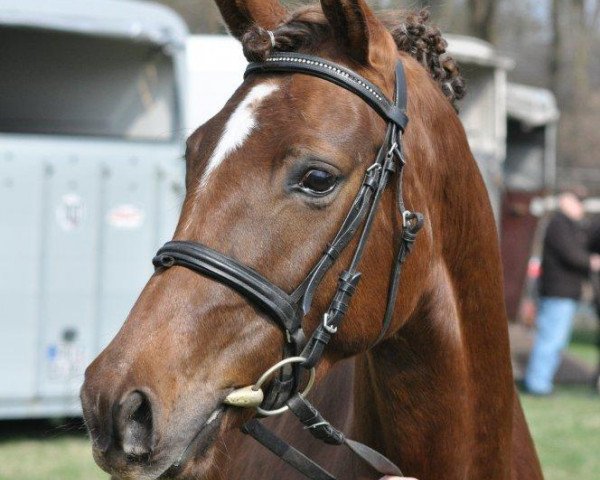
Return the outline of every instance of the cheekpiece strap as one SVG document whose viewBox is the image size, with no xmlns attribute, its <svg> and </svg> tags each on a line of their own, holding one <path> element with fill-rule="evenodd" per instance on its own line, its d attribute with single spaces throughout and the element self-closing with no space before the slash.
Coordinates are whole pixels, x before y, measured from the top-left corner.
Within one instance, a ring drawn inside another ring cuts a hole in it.
<svg viewBox="0 0 600 480">
<path fill-rule="evenodd" d="M 409 119 L 406 114 L 406 102 L 391 102 L 379 88 L 371 82 L 347 68 L 336 63 L 325 60 L 319 57 L 303 54 L 288 52 L 273 54 L 263 62 L 255 62 L 248 65 L 244 74 L 244 78 L 253 73 L 303 73 L 322 78 L 346 89 L 357 95 L 367 102 L 383 119 L 396 125 L 404 132 Z M 398 99 L 406 99 L 406 89 L 403 71 L 398 77 L 398 70 L 403 70 L 401 65 L 396 69 L 397 87 L 401 86 L 396 95 Z M 402 85 L 397 84 L 401 81 Z"/>
</svg>

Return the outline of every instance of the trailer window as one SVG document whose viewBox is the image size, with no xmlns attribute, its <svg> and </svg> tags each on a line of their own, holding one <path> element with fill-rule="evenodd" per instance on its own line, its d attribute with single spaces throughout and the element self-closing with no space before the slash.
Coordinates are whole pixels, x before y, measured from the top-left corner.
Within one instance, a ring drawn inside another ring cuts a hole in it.
<svg viewBox="0 0 600 480">
<path fill-rule="evenodd" d="M 496 89 L 497 87 L 494 70 L 489 67 L 484 67 L 470 64 L 466 64 L 461 69 L 468 81 L 468 93 L 460 104 L 460 115 L 470 143 L 473 150 L 495 153 L 497 148 L 497 107 L 498 102 Z"/>
<path fill-rule="evenodd" d="M 172 59 L 157 45 L 130 40 L 21 28 L 0 28 L 0 64 L 3 73 L 0 77 L 0 132 L 114 137 L 135 140 L 171 140 L 177 127 L 175 77 Z"/>
<path fill-rule="evenodd" d="M 509 119 L 508 124 L 508 138 L 507 157 L 504 166 L 506 186 L 512 190 L 535 192 L 542 190 L 545 185 L 545 175 L 546 132 L 544 127 L 529 128 L 517 121 Z"/>
</svg>

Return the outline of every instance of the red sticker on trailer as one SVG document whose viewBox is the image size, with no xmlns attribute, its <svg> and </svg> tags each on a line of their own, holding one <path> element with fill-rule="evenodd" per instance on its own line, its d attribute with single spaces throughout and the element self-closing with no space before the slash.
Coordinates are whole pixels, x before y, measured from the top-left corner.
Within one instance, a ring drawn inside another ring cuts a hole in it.
<svg viewBox="0 0 600 480">
<path fill-rule="evenodd" d="M 123 229 L 135 229 L 140 228 L 143 224 L 145 215 L 142 209 L 132 204 L 122 204 L 111 209 L 107 214 L 106 219 L 108 224 L 113 227 Z"/>
</svg>

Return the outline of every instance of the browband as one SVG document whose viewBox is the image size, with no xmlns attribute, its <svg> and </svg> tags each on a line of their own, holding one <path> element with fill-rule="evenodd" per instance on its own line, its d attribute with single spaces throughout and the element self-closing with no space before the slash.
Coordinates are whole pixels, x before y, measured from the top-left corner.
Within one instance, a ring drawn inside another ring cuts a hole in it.
<svg viewBox="0 0 600 480">
<path fill-rule="evenodd" d="M 318 77 L 345 88 L 363 99 L 385 120 L 394 123 L 404 132 L 409 119 L 406 114 L 406 88 L 402 89 L 395 94 L 401 96 L 397 98 L 397 105 L 389 101 L 384 93 L 374 84 L 343 66 L 314 56 L 288 52 L 290 53 L 274 53 L 263 62 L 255 62 L 248 65 L 244 74 L 244 78 L 253 73 L 266 73 L 270 72 L 281 73 L 303 73 Z M 404 72 L 399 62 L 401 68 L 396 68 L 396 83 L 405 85 Z"/>
</svg>

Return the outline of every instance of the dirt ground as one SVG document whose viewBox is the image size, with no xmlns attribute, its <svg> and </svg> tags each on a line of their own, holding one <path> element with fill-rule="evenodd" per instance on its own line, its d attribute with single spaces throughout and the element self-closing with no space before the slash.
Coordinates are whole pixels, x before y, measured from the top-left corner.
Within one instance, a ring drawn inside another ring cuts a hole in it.
<svg viewBox="0 0 600 480">
<path fill-rule="evenodd" d="M 509 325 L 509 330 L 511 346 L 514 376 L 516 380 L 522 379 L 528 360 L 534 337 L 534 330 L 521 324 L 514 323 Z M 555 379 L 555 384 L 570 385 L 589 385 L 593 380 L 596 371 L 587 363 L 580 360 L 567 352 L 563 356 L 563 358 Z"/>
</svg>

